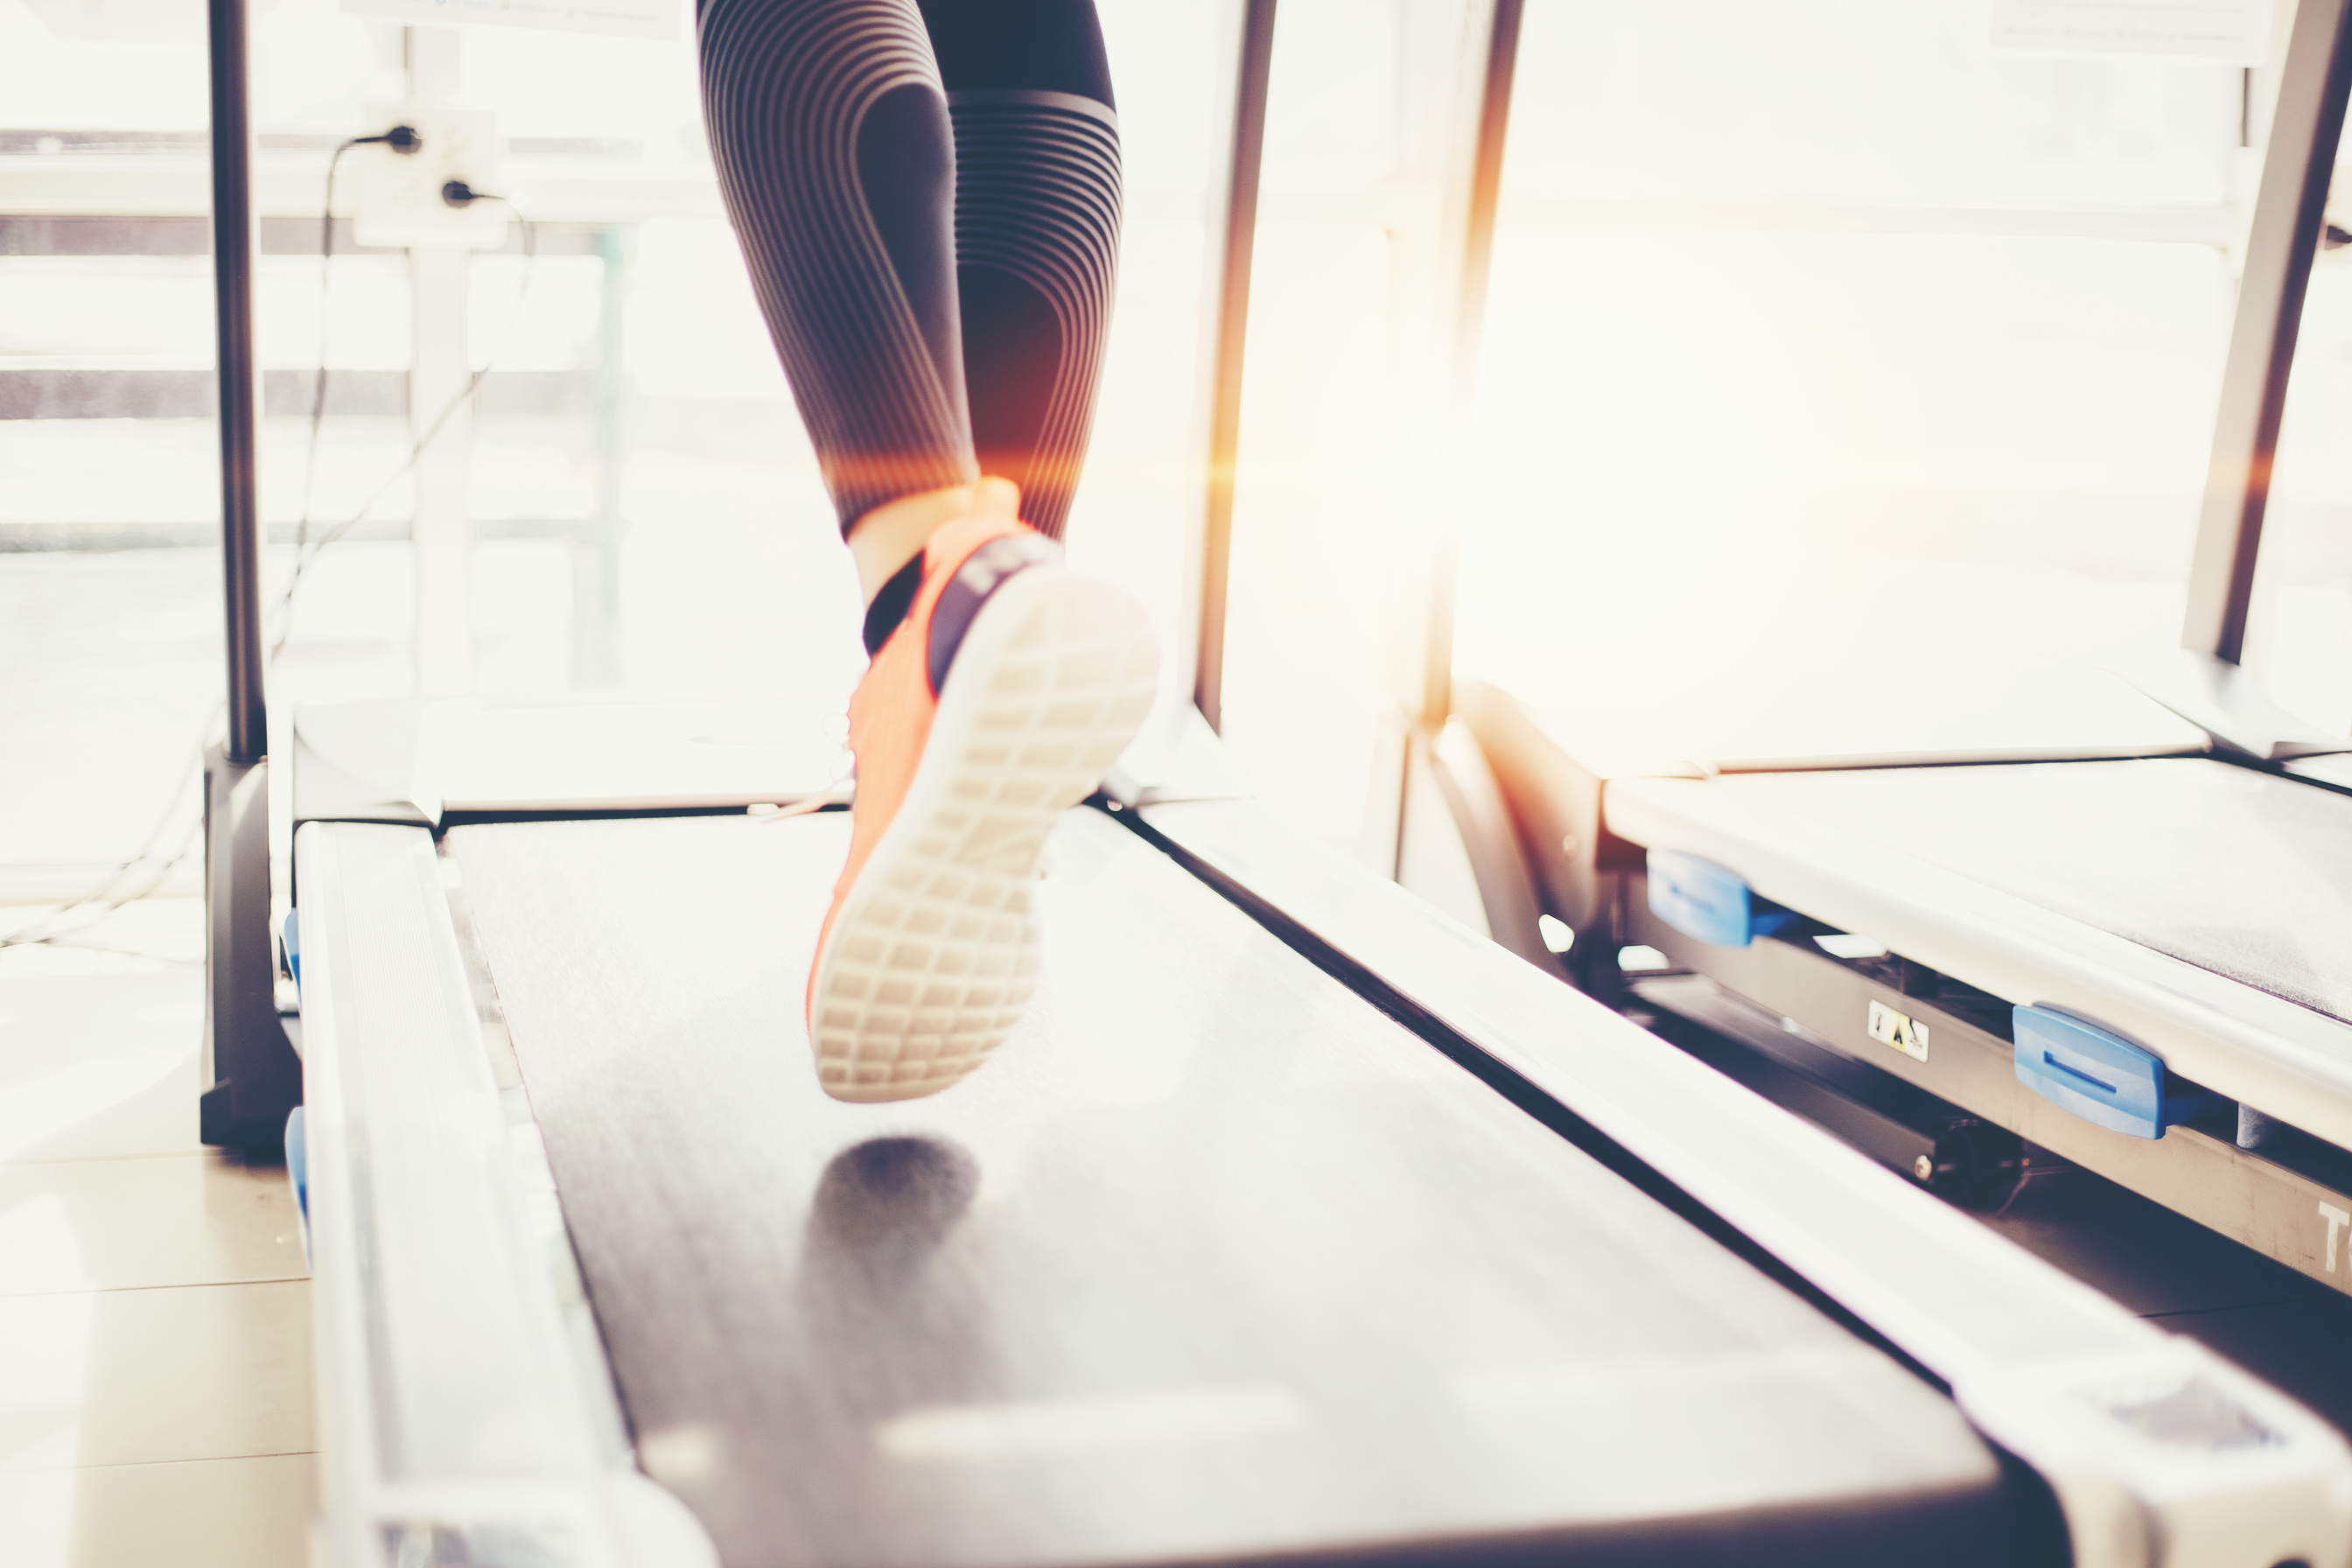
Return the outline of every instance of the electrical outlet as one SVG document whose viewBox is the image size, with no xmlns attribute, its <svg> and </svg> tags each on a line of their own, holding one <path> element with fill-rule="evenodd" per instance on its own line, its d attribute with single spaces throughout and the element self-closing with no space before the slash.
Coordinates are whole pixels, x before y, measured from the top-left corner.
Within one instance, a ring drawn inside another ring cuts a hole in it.
<svg viewBox="0 0 2352 1568">
<path fill-rule="evenodd" d="M 409 153 L 379 143 L 354 148 L 346 159 L 352 169 L 350 212 L 355 218 L 356 241 L 362 246 L 395 247 L 425 247 L 493 249 L 504 245 L 510 214 L 502 202 L 481 200 L 454 207 L 442 197 L 443 186 L 455 180 L 478 191 L 500 192 L 501 143 L 492 113 L 381 106 L 370 111 L 369 124 L 379 131 L 405 123 L 419 133 L 422 144 Z"/>
</svg>

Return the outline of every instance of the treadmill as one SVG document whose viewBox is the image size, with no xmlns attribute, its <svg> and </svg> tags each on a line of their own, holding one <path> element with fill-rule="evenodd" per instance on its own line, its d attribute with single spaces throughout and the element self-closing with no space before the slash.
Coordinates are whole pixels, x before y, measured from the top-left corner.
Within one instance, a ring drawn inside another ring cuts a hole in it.
<svg viewBox="0 0 2352 1568">
<path fill-rule="evenodd" d="M 2312 1413 L 2197 1345 L 2160 1331 L 1387 879 L 1285 830 L 1218 775 L 1213 715 L 1249 234 L 1272 41 L 1272 0 L 1241 14 L 1195 686 L 1053 837 L 1045 966 L 1024 1024 L 982 1074 L 936 1099 L 876 1107 L 830 1101 L 809 1070 L 798 996 L 848 820 L 772 809 L 827 793 L 824 748 L 784 742 L 756 784 L 697 773 L 692 721 L 652 711 L 303 713 L 293 723 L 293 907 L 281 948 L 298 1014 L 281 1022 L 273 989 L 254 514 L 242 0 L 212 0 L 232 708 L 208 794 L 207 1140 L 289 1163 L 311 1262 L 321 1491 L 315 1558 L 341 1568 L 1333 1563 L 2339 1564 L 2352 1558 L 2352 1451 Z M 1496 165 L 1518 5 L 1473 7 L 1475 168 Z M 638 770 L 614 787 L 533 774 L 568 749 Z M 667 733 L 679 766 L 667 774 L 620 742 Z M 1492 217 L 1490 181 L 1465 222 L 1475 257 Z"/>
<path fill-rule="evenodd" d="M 1833 742 L 1723 752 L 1661 766 L 1615 755 L 1596 731 L 1467 682 L 1457 712 L 1505 798 L 1500 836 L 1544 910 L 1573 927 L 1580 983 L 1648 1016 L 1702 1057 L 1929 1188 L 1979 1208 L 2000 1208 L 2045 1152 L 2100 1173 L 2340 1292 L 2352 1288 L 2352 738 L 2319 733 L 2274 707 L 2240 664 L 2289 368 L 2352 79 L 2352 37 L 2342 0 L 2304 0 L 2296 8 L 2229 352 L 2181 649 L 2075 700 L 2074 721 L 2017 712 L 1959 732 L 1895 711 Z"/>
</svg>

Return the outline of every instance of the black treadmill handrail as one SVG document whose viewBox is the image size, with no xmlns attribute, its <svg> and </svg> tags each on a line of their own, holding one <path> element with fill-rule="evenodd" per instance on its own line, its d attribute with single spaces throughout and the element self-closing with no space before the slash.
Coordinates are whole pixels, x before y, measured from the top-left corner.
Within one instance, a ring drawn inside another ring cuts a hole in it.
<svg viewBox="0 0 2352 1568">
<path fill-rule="evenodd" d="M 258 761 L 268 751 L 261 626 L 260 551 L 256 444 L 258 414 L 257 382 L 254 352 L 253 259 L 258 243 L 251 186 L 252 148 L 247 0 L 208 0 L 211 135 L 212 227 L 215 267 L 226 670 L 227 759 L 242 765 Z"/>
</svg>

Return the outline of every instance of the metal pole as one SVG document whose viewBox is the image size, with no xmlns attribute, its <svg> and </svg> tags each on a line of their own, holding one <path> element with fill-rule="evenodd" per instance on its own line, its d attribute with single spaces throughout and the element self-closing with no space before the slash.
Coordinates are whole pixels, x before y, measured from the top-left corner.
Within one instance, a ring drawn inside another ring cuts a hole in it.
<svg viewBox="0 0 2352 1568">
<path fill-rule="evenodd" d="M 2347 28 L 2352 0 L 2300 0 L 2284 58 L 2228 353 L 2205 496 L 2191 564 L 2182 639 L 2185 647 L 2235 664 L 2242 656 L 2272 471 L 2305 293 L 2344 122 L 2352 68 Z"/>
<path fill-rule="evenodd" d="M 250 1160 L 279 1159 L 289 1111 L 302 1100 L 301 1065 L 279 1023 L 273 993 L 266 700 L 261 631 L 260 549 L 256 458 L 258 405 L 253 344 L 253 263 L 258 236 L 251 198 L 252 128 L 249 114 L 246 0 L 208 0 L 212 116 L 213 232 L 215 267 L 228 730 L 224 743 L 205 758 L 206 1005 L 199 1108 L 199 1137 L 211 1145 L 240 1147 Z"/>
<path fill-rule="evenodd" d="M 1208 426 L 1208 460 L 1194 702 L 1213 730 L 1222 726 L 1222 682 L 1231 551 L 1234 487 L 1242 399 L 1245 337 L 1276 7 L 1276 0 L 1247 0 L 1241 29 L 1229 170 L 1223 218 Z"/>
<path fill-rule="evenodd" d="M 1456 317 L 1448 374 L 1444 450 L 1453 473 L 1467 472 L 1466 443 L 1476 396 L 1486 306 L 1524 0 L 1491 0 L 1466 176 L 1460 184 L 1464 200 L 1454 301 Z M 1432 734 L 1444 725 L 1451 711 L 1451 669 L 1462 521 L 1457 489 L 1449 486 L 1434 541 L 1420 722 Z"/>
<path fill-rule="evenodd" d="M 249 107 L 246 0 L 209 0 L 213 234 L 215 268 L 219 430 L 222 465 L 222 542 L 226 637 L 227 759 L 235 763 L 254 763 L 268 751 L 262 646 L 259 529 L 256 456 L 257 405 L 253 321 L 253 261 L 257 249 L 257 223 L 251 199 L 252 130 Z"/>
</svg>

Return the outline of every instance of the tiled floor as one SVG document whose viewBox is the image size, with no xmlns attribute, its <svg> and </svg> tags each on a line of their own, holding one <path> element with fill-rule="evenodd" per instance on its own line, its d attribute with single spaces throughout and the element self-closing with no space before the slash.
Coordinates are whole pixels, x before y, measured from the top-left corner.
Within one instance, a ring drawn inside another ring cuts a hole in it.
<svg viewBox="0 0 2352 1568">
<path fill-rule="evenodd" d="M 195 1103 L 201 1026 L 201 969 L 185 962 L 16 948 L 0 953 L 0 1568 L 290 1568 L 304 1562 L 313 1486 L 309 1292 L 294 1213 L 282 1171 L 240 1169 L 196 1142 Z M 186 948 L 201 912 L 193 900 L 168 900 L 141 912 L 163 949 Z"/>
</svg>

